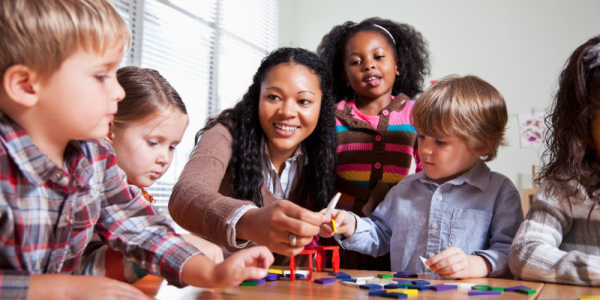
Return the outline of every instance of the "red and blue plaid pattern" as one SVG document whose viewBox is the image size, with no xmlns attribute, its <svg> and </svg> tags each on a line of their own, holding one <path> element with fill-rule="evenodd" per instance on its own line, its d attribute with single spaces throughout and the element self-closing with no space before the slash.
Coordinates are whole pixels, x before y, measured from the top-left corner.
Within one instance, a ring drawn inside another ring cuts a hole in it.
<svg viewBox="0 0 600 300">
<path fill-rule="evenodd" d="M 128 186 L 125 179 L 118 170 L 113 149 L 103 141 L 71 141 L 65 152 L 65 165 L 61 167 L 49 159 L 33 142 L 24 130 L 7 116 L 0 112 L 0 299 L 26 299 L 29 282 L 29 276 L 33 274 L 53 274 L 62 273 L 71 274 L 76 267 L 95 228 L 105 243 L 132 259 L 143 269 L 153 274 L 164 277 L 173 284 L 181 286 L 181 270 L 185 261 L 200 251 L 188 244 L 174 232 L 168 219 L 157 212 L 135 189 Z"/>
</svg>

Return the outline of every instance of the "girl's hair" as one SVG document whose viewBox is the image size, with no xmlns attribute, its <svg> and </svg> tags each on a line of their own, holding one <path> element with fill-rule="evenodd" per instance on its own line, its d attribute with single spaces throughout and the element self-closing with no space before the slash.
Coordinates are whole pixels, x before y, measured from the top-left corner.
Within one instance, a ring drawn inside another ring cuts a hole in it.
<svg viewBox="0 0 600 300">
<path fill-rule="evenodd" d="M 587 54 L 589 49 L 600 43 L 600 35 L 591 39 L 576 49 L 567 62 L 559 78 L 559 87 L 554 99 L 550 113 L 545 120 L 548 130 L 546 137 L 547 148 L 542 157 L 544 165 L 540 173 L 536 178 L 536 182 L 539 186 L 543 180 L 547 181 L 548 187 L 548 196 L 559 196 L 580 201 L 587 195 L 591 199 L 595 199 L 594 195 L 600 188 L 600 181 L 598 175 L 600 171 L 600 164 L 595 156 L 596 149 L 591 131 L 591 124 L 596 112 L 600 107 L 600 67 L 587 68 L 583 57 Z M 578 181 L 578 185 L 569 184 L 573 180 Z"/>
<path fill-rule="evenodd" d="M 119 83 L 125 91 L 125 98 L 118 103 L 118 111 L 114 118 L 114 124 L 117 126 L 125 126 L 152 116 L 156 116 L 172 107 L 176 108 L 184 114 L 188 114 L 185 105 L 177 92 L 159 72 L 153 69 L 129 66 L 118 69 L 116 77 Z"/>
<path fill-rule="evenodd" d="M 319 118 L 315 130 L 303 141 L 308 161 L 302 172 L 304 179 L 300 191 L 302 198 L 301 205 L 315 211 L 320 210 L 326 206 L 333 192 L 335 176 L 336 144 L 334 108 L 334 103 L 331 94 L 331 85 L 329 72 L 322 60 L 314 53 L 304 49 L 296 48 L 281 48 L 274 51 L 263 59 L 253 78 L 253 82 L 241 100 L 232 108 L 224 110 L 218 117 L 208 120 L 207 125 L 196 134 L 196 144 L 204 132 L 212 128 L 219 123 L 225 125 L 232 134 L 232 156 L 229 166 L 231 177 L 231 197 L 244 200 L 250 200 L 259 207 L 263 207 L 263 198 L 261 192 L 261 188 L 263 184 L 263 173 L 261 163 L 261 140 L 264 136 L 264 132 L 260 124 L 258 111 L 261 86 L 271 68 L 281 64 L 296 65 L 308 68 L 319 78 L 322 95 Z"/>
<path fill-rule="evenodd" d="M 334 27 L 329 33 L 325 35 L 317 49 L 317 53 L 331 69 L 333 78 L 333 94 L 336 102 L 346 99 L 352 99 L 356 97 L 352 87 L 348 87 L 341 76 L 344 71 L 343 63 L 345 47 L 348 40 L 360 31 L 372 31 L 377 32 L 384 36 L 394 51 L 394 56 L 397 60 L 400 76 L 396 76 L 391 94 L 395 95 L 402 93 L 412 98 L 422 91 L 423 81 L 430 71 L 428 46 L 421 34 L 409 25 L 375 17 L 364 20 L 358 24 L 351 21 Z"/>
</svg>

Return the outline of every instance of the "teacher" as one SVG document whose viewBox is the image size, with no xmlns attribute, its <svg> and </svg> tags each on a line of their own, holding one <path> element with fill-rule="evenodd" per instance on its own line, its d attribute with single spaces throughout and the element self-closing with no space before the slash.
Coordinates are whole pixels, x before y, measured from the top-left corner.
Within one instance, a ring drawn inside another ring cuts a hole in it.
<svg viewBox="0 0 600 300">
<path fill-rule="evenodd" d="M 312 242 L 322 223 L 323 215 L 318 212 L 328 204 L 333 191 L 335 176 L 336 138 L 335 131 L 334 104 L 330 89 L 330 77 L 324 64 L 317 55 L 307 50 L 296 48 L 280 48 L 265 57 L 253 78 L 253 82 L 244 96 L 233 108 L 224 110 L 219 116 L 208 121 L 206 126 L 196 134 L 196 146 L 173 190 L 169 204 L 169 211 L 173 219 L 186 230 L 206 238 L 229 251 L 235 251 L 249 246 L 251 242 L 266 246 L 273 252 L 289 256 L 296 255 Z"/>
</svg>

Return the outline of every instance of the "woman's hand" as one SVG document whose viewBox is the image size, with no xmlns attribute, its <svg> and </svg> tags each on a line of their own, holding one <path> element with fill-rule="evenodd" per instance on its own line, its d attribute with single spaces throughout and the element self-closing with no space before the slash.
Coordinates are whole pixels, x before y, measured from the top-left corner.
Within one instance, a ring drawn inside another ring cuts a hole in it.
<svg viewBox="0 0 600 300">
<path fill-rule="evenodd" d="M 298 255 L 304 248 L 304 246 L 312 242 L 314 236 L 318 234 L 323 220 L 323 214 L 312 212 L 293 203 L 287 200 L 281 200 L 257 209 L 251 209 L 244 214 L 237 223 L 236 228 L 236 237 L 239 239 L 250 240 L 265 246 L 270 250 L 274 252 L 289 256 Z M 296 245 L 291 247 L 290 243 L 290 234 L 296 234 Z"/>
<path fill-rule="evenodd" d="M 345 210 L 339 210 L 333 209 L 329 216 L 325 215 L 323 224 L 321 225 L 319 235 L 326 238 L 333 236 L 335 234 L 343 234 L 346 238 L 350 237 L 355 233 L 356 227 L 356 218 Z M 332 217 L 335 221 L 337 230 L 334 234 L 332 226 L 330 225 Z M 320 212 L 325 213 L 326 209 L 325 209 Z"/>
</svg>

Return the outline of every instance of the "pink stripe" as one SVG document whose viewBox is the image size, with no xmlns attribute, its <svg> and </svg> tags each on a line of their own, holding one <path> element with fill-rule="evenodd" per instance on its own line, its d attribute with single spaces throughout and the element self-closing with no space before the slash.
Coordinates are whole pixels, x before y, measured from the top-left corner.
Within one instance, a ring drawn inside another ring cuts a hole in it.
<svg viewBox="0 0 600 300">
<path fill-rule="evenodd" d="M 384 166 L 383 167 L 384 173 L 394 173 L 403 175 L 407 175 L 409 173 L 409 169 L 407 168 L 400 167 L 391 165 L 386 165 Z"/>
<path fill-rule="evenodd" d="M 343 152 L 346 151 L 357 151 L 361 150 L 372 151 L 373 147 L 373 143 L 352 143 L 350 144 L 346 144 L 337 146 L 337 153 Z"/>
<path fill-rule="evenodd" d="M 371 164 L 344 164 L 342 165 L 338 165 L 337 170 L 337 172 L 348 171 L 371 171 Z"/>
<path fill-rule="evenodd" d="M 385 146 L 385 151 L 396 152 L 401 152 L 406 153 L 412 155 L 414 151 L 413 147 L 399 144 L 390 144 L 386 143 Z"/>
<path fill-rule="evenodd" d="M 409 102 L 401 112 L 393 111 L 390 114 L 390 118 L 388 124 L 389 125 L 411 124 L 412 124 L 410 117 L 411 110 L 414 105 L 414 101 L 409 101 Z"/>
<path fill-rule="evenodd" d="M 337 109 L 339 110 L 343 110 L 345 106 L 346 101 L 340 101 L 338 104 Z"/>
</svg>

